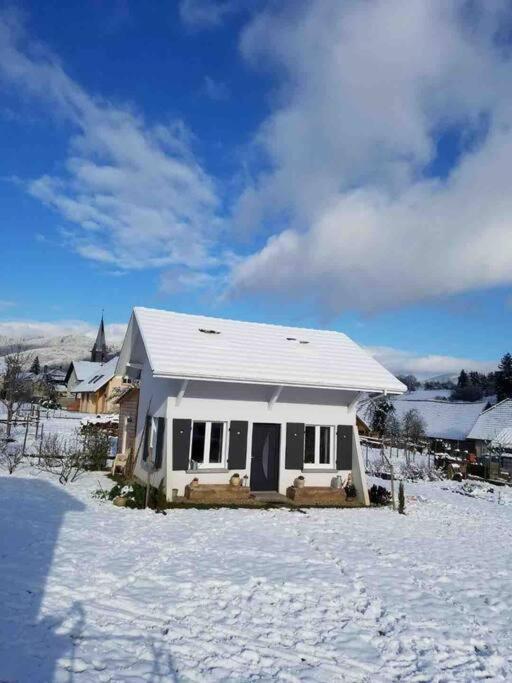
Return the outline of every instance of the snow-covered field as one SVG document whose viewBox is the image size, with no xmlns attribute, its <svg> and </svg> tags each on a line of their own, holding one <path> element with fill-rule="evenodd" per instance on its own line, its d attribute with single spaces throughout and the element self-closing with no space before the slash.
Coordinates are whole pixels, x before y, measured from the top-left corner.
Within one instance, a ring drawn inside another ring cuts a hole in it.
<svg viewBox="0 0 512 683">
<path fill-rule="evenodd" d="M 479 485 L 474 496 L 461 495 L 461 484 L 441 482 L 407 484 L 408 514 L 402 517 L 389 509 L 308 510 L 306 514 L 284 510 L 174 510 L 165 515 L 119 508 L 90 496 L 93 489 L 110 484 L 105 475 L 90 473 L 66 488 L 28 469 L 0 479 L 0 681 L 28 683 L 55 681 L 369 681 L 512 681 L 512 488 L 493 492 Z"/>
</svg>

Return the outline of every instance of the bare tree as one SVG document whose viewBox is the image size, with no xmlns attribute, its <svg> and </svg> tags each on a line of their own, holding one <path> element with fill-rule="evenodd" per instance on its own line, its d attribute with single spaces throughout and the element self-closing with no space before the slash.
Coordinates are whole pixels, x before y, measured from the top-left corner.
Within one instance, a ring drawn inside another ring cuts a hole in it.
<svg viewBox="0 0 512 683">
<path fill-rule="evenodd" d="M 32 379 L 30 373 L 30 368 L 33 360 L 31 355 L 23 353 L 20 346 L 15 346 L 12 350 L 4 359 L 5 366 L 0 376 L 0 402 L 5 406 L 6 412 L 6 436 L 10 438 L 13 423 L 14 423 L 23 405 L 32 399 L 34 389 Z"/>
<path fill-rule="evenodd" d="M 0 430 L 0 466 L 6 469 L 10 475 L 13 473 L 24 458 L 23 450 L 21 446 L 12 442 L 7 437 L 4 431 Z"/>
<path fill-rule="evenodd" d="M 425 435 L 426 424 L 424 420 L 416 409 L 411 409 L 404 414 L 402 420 L 402 432 L 404 439 L 406 459 L 409 465 L 409 449 L 410 443 L 417 444 Z"/>
<path fill-rule="evenodd" d="M 394 411 L 387 413 L 385 424 L 385 428 L 384 435 L 389 438 L 390 442 L 390 456 L 392 453 L 393 445 L 396 449 L 397 453 L 401 436 L 401 424 Z"/>
</svg>

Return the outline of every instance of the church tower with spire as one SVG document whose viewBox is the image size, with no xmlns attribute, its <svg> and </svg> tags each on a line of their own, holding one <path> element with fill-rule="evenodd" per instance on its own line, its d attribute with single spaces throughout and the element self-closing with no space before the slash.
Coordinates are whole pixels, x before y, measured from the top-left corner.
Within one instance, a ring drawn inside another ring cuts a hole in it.
<svg viewBox="0 0 512 683">
<path fill-rule="evenodd" d="M 101 320 L 96 339 L 91 351 L 91 362 L 97 362 L 104 363 L 107 359 L 108 351 L 106 343 L 103 313 L 101 319 Z"/>
</svg>

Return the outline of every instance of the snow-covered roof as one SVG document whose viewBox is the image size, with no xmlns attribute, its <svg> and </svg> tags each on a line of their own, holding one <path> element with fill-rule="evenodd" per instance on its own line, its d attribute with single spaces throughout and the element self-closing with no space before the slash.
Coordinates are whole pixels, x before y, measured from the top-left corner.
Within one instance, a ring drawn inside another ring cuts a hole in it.
<svg viewBox="0 0 512 683">
<path fill-rule="evenodd" d="M 102 365 L 102 363 L 87 361 L 81 360 L 83 361 L 73 361 L 72 366 L 74 370 L 78 381 L 80 382 L 89 378 L 96 374 L 96 371 L 100 369 Z"/>
<path fill-rule="evenodd" d="M 508 427 L 501 430 L 496 436 L 493 440 L 493 445 L 500 446 L 508 448 L 512 447 L 512 427 Z"/>
<path fill-rule="evenodd" d="M 244 322 L 137 307 L 134 311 L 132 320 L 138 327 L 154 375 L 192 379 L 206 379 L 291 386 L 303 386 L 402 393 L 406 387 L 365 351 L 344 334 L 339 332 Z M 128 360 L 125 347 L 133 342 L 130 324 L 121 354 L 120 372 Z"/>
<path fill-rule="evenodd" d="M 416 409 L 425 422 L 425 432 L 427 437 L 434 438 L 456 440 L 465 440 L 474 424 L 486 405 L 484 402 L 471 403 L 467 402 L 456 402 L 429 400 L 412 400 L 403 401 L 397 398 L 393 403 L 395 410 L 395 414 L 399 420 L 409 410 Z"/>
<path fill-rule="evenodd" d="M 512 399 L 506 399 L 484 411 L 479 417 L 467 438 L 487 441 L 495 438 L 500 431 L 508 427 L 512 427 Z"/>
<path fill-rule="evenodd" d="M 112 379 L 116 373 L 118 358 L 117 356 L 105 363 L 91 363 L 89 364 L 97 366 L 92 374 L 86 379 L 80 382 L 72 388 L 72 393 L 94 393 Z"/>
</svg>

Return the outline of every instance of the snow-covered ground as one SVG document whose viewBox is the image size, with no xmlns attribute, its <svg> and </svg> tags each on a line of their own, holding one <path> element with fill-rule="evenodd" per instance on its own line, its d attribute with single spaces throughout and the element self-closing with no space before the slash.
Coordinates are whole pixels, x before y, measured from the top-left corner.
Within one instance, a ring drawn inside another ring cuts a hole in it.
<svg viewBox="0 0 512 683">
<path fill-rule="evenodd" d="M 422 479 L 427 480 L 440 479 L 441 473 L 435 470 L 435 455 L 426 453 L 411 452 L 406 456 L 405 451 L 401 449 L 386 447 L 384 458 L 380 448 L 371 447 L 367 447 L 363 439 L 362 448 L 362 452 L 365 469 L 368 474 L 379 476 L 384 476 L 384 473 L 390 474 L 390 465 L 393 465 L 394 474 L 397 479 L 412 480 Z"/>
<path fill-rule="evenodd" d="M 40 408 L 40 418 L 36 437 L 36 428 L 35 417 L 31 421 L 27 435 L 26 452 L 29 454 L 37 454 L 41 438 L 41 435 L 46 436 L 53 434 L 58 434 L 62 436 L 71 438 L 81 427 L 84 421 L 96 418 L 95 414 L 75 412 L 71 412 L 61 409 L 53 410 Z M 24 440 L 26 425 L 26 413 L 22 412 L 19 416 L 19 423 L 12 428 L 11 435 L 21 446 Z M 0 403 L 0 420 L 5 420 L 6 416 L 5 407 Z M 103 419 L 110 419 L 110 416 L 105 415 Z M 5 424 L 0 424 L 0 427 L 5 428 Z"/>
<path fill-rule="evenodd" d="M 442 482 L 406 484 L 408 515 L 401 516 L 389 509 L 308 510 L 306 514 L 284 510 L 174 510 L 165 515 L 119 508 L 90 496 L 97 487 L 111 484 L 104 474 L 89 473 L 66 488 L 28 468 L 0 479 L 0 680 L 33 683 L 53 681 L 337 681 L 512 681 L 512 488 L 489 491 L 489 486 L 476 486 L 477 495 L 463 495 L 462 484 Z"/>
</svg>

